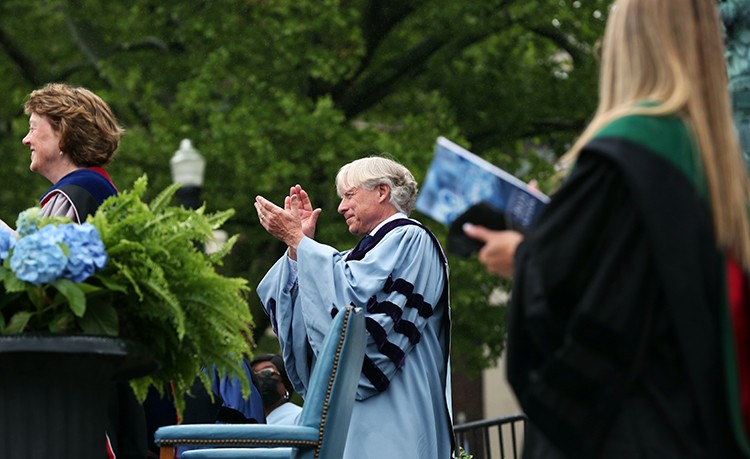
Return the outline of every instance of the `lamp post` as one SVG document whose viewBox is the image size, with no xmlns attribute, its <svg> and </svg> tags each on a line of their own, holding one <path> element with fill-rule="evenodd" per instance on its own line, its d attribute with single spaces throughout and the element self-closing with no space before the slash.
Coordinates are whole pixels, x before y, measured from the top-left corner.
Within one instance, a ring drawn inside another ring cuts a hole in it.
<svg viewBox="0 0 750 459">
<path fill-rule="evenodd" d="M 182 139 L 178 150 L 174 153 L 170 160 L 170 167 L 173 183 L 180 183 L 180 188 L 175 192 L 180 205 L 187 209 L 196 209 L 200 203 L 200 196 L 204 180 L 205 160 L 201 154 L 194 148 L 190 139 Z M 162 426 L 176 424 L 178 419 L 173 401 L 168 388 L 162 396 L 158 389 L 152 386 L 149 390 L 143 405 L 146 417 L 150 450 L 155 447 L 158 455 L 158 450 L 153 443 L 153 436 L 157 428 Z M 197 417 L 193 420 L 190 416 L 201 416 L 204 402 L 209 406 L 210 402 L 201 383 L 197 380 L 193 388 L 194 394 L 200 394 L 200 399 L 194 397 L 186 401 L 187 405 L 183 414 L 183 419 L 191 419 L 193 423 L 198 418 L 202 423 L 208 420 Z"/>
<path fill-rule="evenodd" d="M 176 193 L 179 203 L 186 208 L 193 209 L 199 207 L 201 189 L 204 181 L 205 164 L 205 160 L 201 154 L 195 149 L 189 139 L 183 139 L 180 144 L 180 148 L 176 151 L 170 160 L 170 165 L 173 183 L 180 183 L 181 185 Z"/>
</svg>

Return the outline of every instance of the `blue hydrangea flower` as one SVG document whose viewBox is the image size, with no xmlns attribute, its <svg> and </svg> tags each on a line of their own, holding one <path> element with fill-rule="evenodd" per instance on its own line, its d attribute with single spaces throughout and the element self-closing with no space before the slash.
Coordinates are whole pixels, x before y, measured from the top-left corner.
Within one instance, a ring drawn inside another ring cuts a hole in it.
<svg viewBox="0 0 750 459">
<path fill-rule="evenodd" d="M 62 234 L 53 225 L 49 225 L 36 232 L 21 238 L 16 242 L 10 261 L 11 269 L 19 279 L 36 284 L 47 283 L 59 279 L 67 263 L 67 258 L 60 245 Z"/>
<path fill-rule="evenodd" d="M 0 261 L 4 260 L 9 256 L 9 251 L 15 244 L 16 240 L 13 234 L 9 232 L 0 230 Z"/>
<path fill-rule="evenodd" d="M 66 266 L 62 276 L 75 282 L 82 282 L 93 274 L 95 270 L 103 268 L 107 262 L 107 256 L 104 245 L 101 240 L 97 229 L 91 223 L 85 223 L 80 225 L 74 224 L 65 224 L 58 227 L 62 234 L 62 241 L 69 249 L 69 254 Z"/>
<path fill-rule="evenodd" d="M 41 208 L 37 207 L 32 207 L 20 213 L 17 218 L 16 227 L 19 237 L 23 237 L 35 233 L 38 229 L 38 225 L 41 214 Z"/>
</svg>

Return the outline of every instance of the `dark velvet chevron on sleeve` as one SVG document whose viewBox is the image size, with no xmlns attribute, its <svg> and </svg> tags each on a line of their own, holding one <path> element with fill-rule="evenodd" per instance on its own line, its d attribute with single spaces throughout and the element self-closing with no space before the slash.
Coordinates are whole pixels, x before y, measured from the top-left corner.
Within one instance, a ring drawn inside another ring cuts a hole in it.
<svg viewBox="0 0 750 459">
<path fill-rule="evenodd" d="M 408 320 L 402 319 L 403 311 L 400 307 L 393 303 L 388 301 L 378 302 L 374 295 L 368 302 L 367 309 L 370 314 L 387 314 L 394 322 L 394 328 L 397 332 L 406 336 L 412 344 L 417 344 L 421 338 L 421 334 L 414 323 Z"/>
<path fill-rule="evenodd" d="M 377 346 L 379 352 L 389 358 L 397 368 L 403 367 L 405 360 L 405 353 L 400 347 L 388 340 L 388 335 L 384 328 L 376 321 L 370 317 L 366 317 L 365 321 L 367 330 L 373 338 Z"/>
<path fill-rule="evenodd" d="M 269 301 L 267 306 L 269 311 L 269 315 L 271 318 L 271 323 L 274 334 L 278 335 L 278 326 L 276 318 L 276 301 L 273 297 Z"/>
<path fill-rule="evenodd" d="M 407 297 L 407 301 L 406 306 L 417 309 L 421 317 L 428 318 L 432 316 L 434 312 L 432 305 L 424 301 L 424 297 L 418 293 L 414 293 L 414 285 L 403 279 L 393 279 L 389 276 L 384 287 L 384 291 L 387 293 L 397 292 Z"/>
<path fill-rule="evenodd" d="M 363 368 L 362 372 L 365 376 L 379 392 L 385 391 L 389 387 L 390 381 L 384 373 L 376 365 L 369 356 L 364 355 Z"/>
</svg>

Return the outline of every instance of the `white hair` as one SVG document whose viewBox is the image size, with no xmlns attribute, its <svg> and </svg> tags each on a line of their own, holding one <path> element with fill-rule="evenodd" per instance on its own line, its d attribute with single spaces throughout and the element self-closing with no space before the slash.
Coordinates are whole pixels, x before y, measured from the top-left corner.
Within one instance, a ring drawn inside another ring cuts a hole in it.
<svg viewBox="0 0 750 459">
<path fill-rule="evenodd" d="M 336 177 L 336 184 L 337 194 L 341 197 L 349 190 L 354 187 L 371 190 L 381 184 L 387 184 L 390 189 L 390 203 L 400 211 L 409 216 L 414 207 L 418 190 L 417 183 L 410 171 L 404 166 L 397 162 L 386 158 L 374 156 L 356 160 L 341 167 Z"/>
</svg>

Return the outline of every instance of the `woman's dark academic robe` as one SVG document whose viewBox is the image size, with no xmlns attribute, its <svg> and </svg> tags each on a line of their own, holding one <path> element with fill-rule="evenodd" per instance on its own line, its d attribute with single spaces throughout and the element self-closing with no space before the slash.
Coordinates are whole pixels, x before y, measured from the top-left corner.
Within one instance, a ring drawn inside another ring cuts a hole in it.
<svg viewBox="0 0 750 459">
<path fill-rule="evenodd" d="M 100 205 L 109 197 L 117 194 L 117 190 L 107 173 L 102 168 L 93 167 L 76 170 L 66 175 L 52 186 L 39 200 L 43 216 L 65 216 L 77 223 L 83 223 L 89 215 L 94 214 Z M 121 459 L 140 459 L 146 457 L 147 443 L 146 421 L 143 407 L 136 398 L 126 381 L 118 381 L 110 385 L 108 407 L 107 446 L 107 457 L 117 457 Z"/>
<path fill-rule="evenodd" d="M 739 436 L 745 439 L 741 424 L 733 427 L 730 403 L 721 327 L 727 311 L 726 257 L 716 246 L 704 177 L 692 138 L 679 117 L 628 116 L 615 121 L 598 133 L 583 150 L 571 175 L 540 216 L 537 224 L 517 250 L 515 282 L 510 313 L 507 370 L 509 380 L 531 424 L 524 457 L 611 458 L 742 458 Z"/>
<path fill-rule="evenodd" d="M 94 214 L 100 205 L 109 197 L 117 194 L 117 190 L 106 171 L 97 167 L 91 167 L 76 170 L 67 174 L 52 186 L 40 199 L 40 204 L 43 216 L 65 216 L 77 223 L 83 223 L 89 215 Z"/>
</svg>

